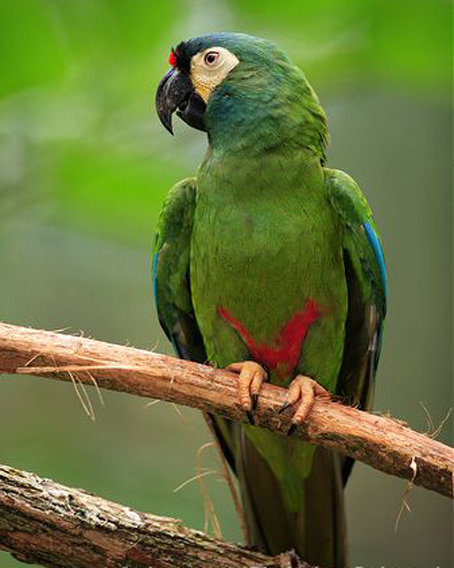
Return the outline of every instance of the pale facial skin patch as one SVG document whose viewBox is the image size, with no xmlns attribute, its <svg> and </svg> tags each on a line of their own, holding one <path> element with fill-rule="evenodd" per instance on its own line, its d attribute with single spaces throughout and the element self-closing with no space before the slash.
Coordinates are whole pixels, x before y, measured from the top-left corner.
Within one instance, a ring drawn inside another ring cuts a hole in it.
<svg viewBox="0 0 454 568">
<path fill-rule="evenodd" d="M 196 91 L 206 103 L 211 93 L 227 76 L 230 72 L 239 62 L 238 58 L 228 50 L 222 47 L 212 47 L 197 54 L 192 58 L 191 63 L 190 77 Z"/>
</svg>

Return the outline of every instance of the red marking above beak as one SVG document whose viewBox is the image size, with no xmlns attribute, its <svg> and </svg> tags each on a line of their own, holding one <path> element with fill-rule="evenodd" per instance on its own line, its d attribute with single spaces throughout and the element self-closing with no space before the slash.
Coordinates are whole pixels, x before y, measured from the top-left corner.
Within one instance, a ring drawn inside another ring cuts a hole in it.
<svg viewBox="0 0 454 568">
<path fill-rule="evenodd" d="M 170 53 L 170 55 L 168 61 L 171 66 L 175 68 L 177 65 L 177 55 L 173 49 L 172 49 Z"/>
</svg>

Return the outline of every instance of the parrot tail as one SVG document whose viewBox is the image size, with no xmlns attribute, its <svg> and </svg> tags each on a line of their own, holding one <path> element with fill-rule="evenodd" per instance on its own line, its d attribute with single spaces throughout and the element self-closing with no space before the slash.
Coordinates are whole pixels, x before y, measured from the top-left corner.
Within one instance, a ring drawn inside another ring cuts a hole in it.
<svg viewBox="0 0 454 568">
<path fill-rule="evenodd" d="M 288 511 L 277 480 L 270 468 L 241 428 L 240 433 L 241 459 L 236 459 L 236 468 L 241 490 L 246 521 L 251 546 L 256 546 L 267 554 L 274 555 L 293 549 L 307 562 L 325 568 L 345 568 L 347 564 L 347 543 L 342 474 L 342 458 L 337 454 L 322 447 L 315 448 L 311 472 L 304 481 L 304 500 L 299 511 Z"/>
</svg>

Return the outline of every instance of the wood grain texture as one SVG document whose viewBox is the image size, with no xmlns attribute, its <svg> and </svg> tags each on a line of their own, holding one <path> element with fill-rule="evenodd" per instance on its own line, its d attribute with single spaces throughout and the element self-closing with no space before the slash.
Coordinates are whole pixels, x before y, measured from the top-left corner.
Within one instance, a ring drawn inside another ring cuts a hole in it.
<svg viewBox="0 0 454 568">
<path fill-rule="evenodd" d="M 247 418 L 237 403 L 236 374 L 150 352 L 89 339 L 0 323 L 0 373 L 13 375 L 28 374 L 69 381 L 73 375 L 90 386 L 95 379 L 99 387 L 151 398 L 165 400 L 211 412 L 238 421 L 246 422 Z M 316 400 L 306 423 L 296 429 L 292 434 L 315 444 L 319 444 L 350 456 L 383 472 L 403 478 L 453 499 L 454 455 L 453 449 L 407 427 L 398 421 L 362 411 L 331 401 Z M 291 408 L 282 414 L 277 414 L 286 399 L 286 390 L 269 384 L 264 384 L 255 416 L 255 424 L 286 435 L 291 423 Z"/>
<path fill-rule="evenodd" d="M 201 532 L 184 527 L 178 520 L 140 512 L 77 489 L 70 488 L 26 472 L 0 465 L 0 549 L 10 552 L 20 561 L 56 568 L 211 568 L 312 568 L 291 553 L 272 558 L 231 543 L 209 537 Z"/>
</svg>

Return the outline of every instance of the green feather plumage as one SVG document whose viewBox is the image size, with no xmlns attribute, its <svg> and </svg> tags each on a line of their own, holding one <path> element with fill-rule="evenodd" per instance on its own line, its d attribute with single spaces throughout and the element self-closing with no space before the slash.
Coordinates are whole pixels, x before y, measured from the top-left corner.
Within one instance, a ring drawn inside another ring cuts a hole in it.
<svg viewBox="0 0 454 568">
<path fill-rule="evenodd" d="M 362 227 L 364 223 L 373 223 L 371 213 L 358 187 L 348 175 L 323 168 L 327 135 L 325 116 L 302 72 L 281 52 L 267 41 L 238 34 L 222 34 L 188 41 L 188 51 L 220 44 L 234 52 L 241 62 L 211 95 L 205 115 L 210 145 L 196 179 L 182 182 L 172 190 L 162 212 L 156 243 L 156 296 L 161 323 L 182 356 L 221 367 L 252 358 L 247 346 L 235 329 L 219 316 L 219 306 L 226 306 L 259 343 L 272 345 L 278 331 L 311 297 L 321 306 L 323 314 L 308 330 L 296 368 L 286 377 L 270 372 L 270 381 L 286 386 L 299 373 L 310 376 L 328 389 L 364 406 L 369 405 L 376 362 L 369 359 L 372 337 L 385 314 L 385 301 L 379 266 Z M 323 449 L 317 449 L 297 439 L 285 438 L 253 426 L 235 425 L 216 418 L 220 441 L 238 476 L 252 541 L 273 555 L 292 546 L 308 561 L 325 566 L 345 566 L 346 559 L 342 488 L 343 459 Z"/>
</svg>

